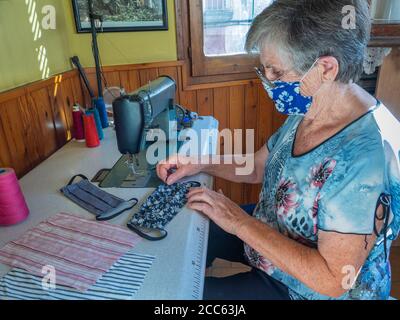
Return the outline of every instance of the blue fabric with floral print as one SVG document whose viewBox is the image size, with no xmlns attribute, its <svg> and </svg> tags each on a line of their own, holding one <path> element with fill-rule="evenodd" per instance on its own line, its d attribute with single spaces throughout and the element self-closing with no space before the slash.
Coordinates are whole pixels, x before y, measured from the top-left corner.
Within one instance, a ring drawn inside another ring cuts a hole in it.
<svg viewBox="0 0 400 320">
<path fill-rule="evenodd" d="M 277 110 L 281 113 L 291 115 L 302 115 L 306 114 L 311 106 L 312 102 L 312 97 L 305 97 L 300 94 L 300 82 L 291 82 L 274 81 L 275 88 L 270 87 L 265 83 L 262 84 L 270 97 L 275 103 Z"/>
<path fill-rule="evenodd" d="M 296 116 L 289 117 L 285 124 L 268 142 L 269 155 L 266 165 L 264 182 L 259 202 L 254 212 L 255 217 L 290 238 L 312 248 L 318 248 L 318 234 L 320 230 L 348 234 L 371 235 L 375 230 L 376 208 L 381 195 L 387 195 L 391 203 L 387 206 L 388 216 L 388 228 L 378 236 L 377 240 L 354 285 L 341 299 L 388 299 L 391 287 L 391 276 L 389 258 L 386 253 L 390 248 L 392 241 L 398 236 L 400 227 L 400 174 L 399 170 L 400 144 L 400 124 L 382 104 L 378 106 L 311 151 L 301 156 L 294 156 L 293 151 L 295 136 L 302 117 Z M 312 290 L 298 280 L 277 268 L 265 257 L 245 244 L 245 251 L 250 264 L 287 285 L 293 299 L 331 299 Z"/>
</svg>

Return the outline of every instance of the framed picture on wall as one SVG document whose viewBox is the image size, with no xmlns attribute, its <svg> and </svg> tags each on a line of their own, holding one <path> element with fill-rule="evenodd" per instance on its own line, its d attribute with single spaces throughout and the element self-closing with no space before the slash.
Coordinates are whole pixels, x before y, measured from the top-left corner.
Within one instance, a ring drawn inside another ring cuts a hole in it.
<svg viewBox="0 0 400 320">
<path fill-rule="evenodd" d="M 94 14 L 102 17 L 102 32 L 118 32 L 141 31 L 168 30 L 168 20 L 166 0 L 92 0 Z M 77 33 L 83 33 L 90 32 L 90 25 L 88 0 L 72 0 L 72 4 L 75 18 Z"/>
</svg>

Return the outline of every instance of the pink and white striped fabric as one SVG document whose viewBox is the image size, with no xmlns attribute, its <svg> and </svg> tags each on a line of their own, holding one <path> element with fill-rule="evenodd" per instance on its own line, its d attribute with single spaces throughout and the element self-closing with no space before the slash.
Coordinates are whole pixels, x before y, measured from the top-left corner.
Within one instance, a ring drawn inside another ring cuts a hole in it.
<svg viewBox="0 0 400 320">
<path fill-rule="evenodd" d="M 70 214 L 60 213 L 27 232 L 18 240 L 10 242 L 0 250 L 0 262 L 9 266 L 24 269 L 35 276 L 44 276 L 41 269 L 45 266 L 53 266 L 56 271 L 56 283 L 74 288 L 80 291 L 84 292 L 97 282 L 102 275 L 109 270 L 114 263 L 131 249 L 141 240 L 139 236 L 122 227 L 103 222 L 90 221 Z"/>
</svg>

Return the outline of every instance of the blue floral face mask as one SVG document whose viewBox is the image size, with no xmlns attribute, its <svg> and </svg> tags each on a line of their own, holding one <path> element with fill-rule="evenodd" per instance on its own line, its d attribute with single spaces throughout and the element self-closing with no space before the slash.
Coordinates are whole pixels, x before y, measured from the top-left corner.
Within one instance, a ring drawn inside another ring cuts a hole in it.
<svg viewBox="0 0 400 320">
<path fill-rule="evenodd" d="M 274 102 L 277 109 L 280 113 L 287 115 L 300 115 L 304 116 L 309 110 L 311 106 L 313 101 L 312 97 L 303 96 L 300 91 L 300 87 L 301 83 L 307 75 L 312 69 L 316 64 L 318 60 L 316 60 L 307 73 L 303 77 L 300 81 L 294 82 L 275 81 L 273 82 L 268 81 L 261 71 L 256 70 L 258 75 L 261 79 L 264 87 L 269 96 Z"/>
</svg>

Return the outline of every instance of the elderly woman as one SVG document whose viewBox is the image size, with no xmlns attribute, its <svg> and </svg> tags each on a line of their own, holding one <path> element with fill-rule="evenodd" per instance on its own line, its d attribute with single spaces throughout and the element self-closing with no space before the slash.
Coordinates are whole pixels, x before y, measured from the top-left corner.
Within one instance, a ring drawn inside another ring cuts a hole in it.
<svg viewBox="0 0 400 320">
<path fill-rule="evenodd" d="M 257 71 L 266 90 L 280 112 L 290 115 L 285 123 L 255 155 L 255 168 L 251 175 L 239 176 L 234 173 L 238 165 L 225 163 L 219 165 L 185 164 L 188 160 L 176 156 L 158 165 L 158 175 L 170 185 L 183 177 L 203 172 L 238 183 L 263 183 L 258 205 L 253 209 L 240 207 L 220 193 L 202 188 L 190 190 L 187 206 L 206 215 L 215 223 L 211 224 L 208 254 L 209 264 L 217 257 L 236 262 L 244 262 L 253 267 L 252 271 L 225 278 L 206 278 L 205 299 L 388 299 L 391 285 L 389 254 L 391 243 L 398 236 L 400 223 L 399 124 L 382 104 L 356 84 L 363 70 L 363 60 L 371 29 L 368 6 L 366 0 L 277 0 L 256 18 L 247 36 L 247 49 L 252 52 L 256 49 L 260 54 L 261 67 Z M 343 25 L 342 8 L 352 4 L 356 12 L 356 28 L 350 29 Z M 178 168 L 173 175 L 167 175 L 172 166 Z"/>
</svg>

